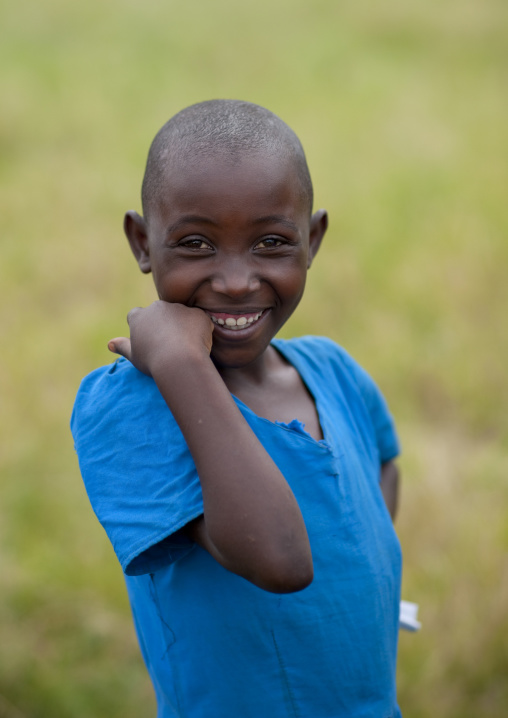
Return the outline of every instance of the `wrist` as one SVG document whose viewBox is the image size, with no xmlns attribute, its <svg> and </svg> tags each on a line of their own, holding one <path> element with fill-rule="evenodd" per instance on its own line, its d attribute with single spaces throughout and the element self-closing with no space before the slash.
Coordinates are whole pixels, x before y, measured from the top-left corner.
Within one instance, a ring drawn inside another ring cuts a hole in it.
<svg viewBox="0 0 508 718">
<path fill-rule="evenodd" d="M 156 383 L 163 382 L 169 377 L 172 383 L 183 380 L 187 377 L 192 377 L 210 369 L 211 366 L 215 370 L 210 356 L 205 349 L 194 348 L 190 349 L 184 346 L 174 349 L 173 347 L 171 351 L 160 352 L 151 359 L 151 373 Z"/>
</svg>

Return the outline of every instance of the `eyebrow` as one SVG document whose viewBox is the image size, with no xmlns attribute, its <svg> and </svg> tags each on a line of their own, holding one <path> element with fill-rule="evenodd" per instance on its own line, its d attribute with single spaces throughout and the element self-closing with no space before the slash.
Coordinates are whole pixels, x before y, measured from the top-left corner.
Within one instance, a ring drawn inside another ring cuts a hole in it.
<svg viewBox="0 0 508 718">
<path fill-rule="evenodd" d="M 217 226 L 215 222 L 210 218 L 199 215 L 185 215 L 167 228 L 166 233 L 168 235 L 190 224 L 205 224 L 211 226 Z M 298 228 L 296 224 L 282 215 L 268 215 L 254 220 L 254 225 L 271 224 L 279 224 L 287 228 L 292 231 L 297 232 Z"/>
<path fill-rule="evenodd" d="M 173 224 L 168 227 L 166 231 L 168 235 L 186 225 L 191 224 L 204 224 L 214 226 L 217 224 L 209 218 L 198 215 L 185 215 L 179 219 Z"/>
<path fill-rule="evenodd" d="M 289 229 L 294 231 L 298 231 L 298 228 L 296 224 L 287 218 L 282 215 L 270 215 L 263 217 L 259 218 L 254 221 L 255 224 L 271 224 L 275 223 L 283 225 Z"/>
</svg>

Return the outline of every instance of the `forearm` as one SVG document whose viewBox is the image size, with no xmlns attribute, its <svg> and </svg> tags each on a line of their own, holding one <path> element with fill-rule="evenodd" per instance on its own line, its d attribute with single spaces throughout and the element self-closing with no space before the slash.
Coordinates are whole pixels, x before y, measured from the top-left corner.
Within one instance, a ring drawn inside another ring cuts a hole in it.
<svg viewBox="0 0 508 718">
<path fill-rule="evenodd" d="M 312 580 L 312 559 L 305 525 L 295 497 L 285 479 L 246 422 L 209 357 L 186 357 L 170 366 L 161 365 L 153 374 L 159 389 L 180 426 L 195 462 L 202 487 L 204 510 L 204 525 L 200 526 L 201 541 L 215 558 L 227 568 L 268 590 L 284 592 L 302 588 Z"/>
<path fill-rule="evenodd" d="M 383 463 L 381 467 L 380 487 L 386 504 L 393 521 L 397 513 L 398 503 L 400 478 L 399 477 L 399 470 L 396 464 L 395 464 L 393 460 Z"/>
</svg>

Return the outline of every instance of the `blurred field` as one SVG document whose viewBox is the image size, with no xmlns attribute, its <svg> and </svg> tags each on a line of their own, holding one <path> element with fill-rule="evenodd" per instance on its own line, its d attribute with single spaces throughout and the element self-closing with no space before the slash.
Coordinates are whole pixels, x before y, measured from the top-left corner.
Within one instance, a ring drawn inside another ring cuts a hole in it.
<svg viewBox="0 0 508 718">
<path fill-rule="evenodd" d="M 401 460 L 404 482 L 398 529 L 405 555 L 404 598 L 421 603 L 422 633 L 400 635 L 399 698 L 405 718 L 502 718 L 508 713 L 508 280 L 508 6 L 504 0 L 402 0 L 335 2 L 330 0 L 186 3 L 122 0 L 80 3 L 21 0 L 0 5 L 1 110 L 0 115 L 1 254 L 0 451 L 0 718 L 137 718 L 155 715 L 153 697 L 136 645 L 120 570 L 83 490 L 67 424 L 80 377 L 110 359 L 105 342 L 124 330 L 127 309 L 153 300 L 150 280 L 139 274 L 120 229 L 124 210 L 139 207 L 139 189 L 146 152 L 153 134 L 170 115 L 192 102 L 215 97 L 238 97 L 266 105 L 293 126 L 306 146 L 318 206 L 327 206 L 332 220 L 327 241 L 310 274 L 307 296 L 284 334 L 323 333 L 341 342 L 379 380 L 397 420 L 405 452 Z"/>
</svg>

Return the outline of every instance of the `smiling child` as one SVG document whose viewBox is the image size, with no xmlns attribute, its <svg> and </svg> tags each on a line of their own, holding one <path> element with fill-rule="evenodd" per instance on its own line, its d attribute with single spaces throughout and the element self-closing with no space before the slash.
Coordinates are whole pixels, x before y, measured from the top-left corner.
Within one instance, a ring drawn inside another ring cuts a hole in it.
<svg viewBox="0 0 508 718">
<path fill-rule="evenodd" d="M 124 229 L 141 271 L 152 274 L 159 301 L 128 313 L 130 336 L 111 340 L 108 347 L 122 358 L 84 378 L 78 393 L 71 424 L 82 473 L 93 508 L 111 540 L 124 571 L 141 649 L 155 688 L 161 718 L 367 718 L 400 717 L 396 701 L 395 676 L 401 562 L 400 549 L 391 521 L 396 505 L 398 443 L 391 418 L 377 386 L 345 351 L 326 338 L 308 337 L 287 341 L 273 338 L 295 310 L 304 292 L 306 275 L 328 226 L 325 210 L 312 211 L 312 185 L 303 150 L 294 132 L 270 111 L 247 102 L 219 100 L 192 105 L 173 117 L 159 132 L 151 145 L 142 191 L 143 217 L 132 211 L 125 215 Z"/>
</svg>

